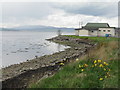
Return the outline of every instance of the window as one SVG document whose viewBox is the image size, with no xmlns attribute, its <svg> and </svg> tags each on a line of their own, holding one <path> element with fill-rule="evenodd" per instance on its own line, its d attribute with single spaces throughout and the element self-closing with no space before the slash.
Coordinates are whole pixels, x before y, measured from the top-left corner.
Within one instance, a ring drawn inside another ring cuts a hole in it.
<svg viewBox="0 0 120 90">
<path fill-rule="evenodd" d="M 100 29 L 99 31 L 101 31 Z"/>
<path fill-rule="evenodd" d="M 102 30 L 105 32 L 107 30 Z"/>
<path fill-rule="evenodd" d="M 93 33 L 95 31 L 90 31 Z"/>
<path fill-rule="evenodd" d="M 110 32 L 110 30 L 107 31 Z"/>
</svg>

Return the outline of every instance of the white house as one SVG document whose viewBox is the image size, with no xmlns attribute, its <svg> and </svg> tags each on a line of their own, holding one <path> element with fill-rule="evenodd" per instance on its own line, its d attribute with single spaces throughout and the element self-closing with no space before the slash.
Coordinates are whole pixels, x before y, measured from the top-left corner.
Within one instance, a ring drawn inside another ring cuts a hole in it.
<svg viewBox="0 0 120 90">
<path fill-rule="evenodd" d="M 108 23 L 87 23 L 86 25 L 81 28 L 75 29 L 75 34 L 81 36 L 104 36 L 108 35 L 113 37 L 117 35 L 116 28 L 114 27 L 110 27 Z"/>
</svg>

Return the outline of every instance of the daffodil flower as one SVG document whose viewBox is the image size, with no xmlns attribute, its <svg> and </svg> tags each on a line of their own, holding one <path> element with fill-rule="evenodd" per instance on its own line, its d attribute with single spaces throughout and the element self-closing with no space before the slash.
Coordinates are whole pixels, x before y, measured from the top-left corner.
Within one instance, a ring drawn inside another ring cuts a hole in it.
<svg viewBox="0 0 120 90">
<path fill-rule="evenodd" d="M 83 66 L 79 65 L 79 69 L 80 68 Z"/>
<path fill-rule="evenodd" d="M 107 76 L 104 77 L 107 78 Z"/>
<path fill-rule="evenodd" d="M 60 63 L 60 65 L 64 65 L 64 63 Z"/>
<path fill-rule="evenodd" d="M 95 63 L 97 63 L 96 59 L 94 62 Z"/>
<path fill-rule="evenodd" d="M 103 78 L 98 79 L 101 80 L 103 80 Z"/>
<path fill-rule="evenodd" d="M 107 63 L 106 65 L 108 65 Z"/>
<path fill-rule="evenodd" d="M 84 69 L 81 69 L 81 71 L 84 71 Z"/>
<path fill-rule="evenodd" d="M 103 67 L 102 63 L 101 65 L 100 63 L 99 67 Z"/>
<path fill-rule="evenodd" d="M 106 64 L 106 62 L 103 63 Z"/>
<path fill-rule="evenodd" d="M 97 64 L 94 65 L 97 66 Z"/>
<path fill-rule="evenodd" d="M 107 75 L 110 76 L 110 74 Z"/>
<path fill-rule="evenodd" d="M 107 72 L 107 76 L 109 73 L 110 72 Z"/>
<path fill-rule="evenodd" d="M 106 71 L 105 67 L 104 70 L 105 71 Z"/>
<path fill-rule="evenodd" d="M 80 60 L 78 59 L 77 57 L 76 61 Z"/>
<path fill-rule="evenodd" d="M 104 62 L 104 65 L 108 65 L 108 63 Z"/>
<path fill-rule="evenodd" d="M 89 65 L 85 64 L 83 65 L 86 67 Z"/>
<path fill-rule="evenodd" d="M 102 60 L 98 60 L 99 63 L 103 61 Z"/>
</svg>

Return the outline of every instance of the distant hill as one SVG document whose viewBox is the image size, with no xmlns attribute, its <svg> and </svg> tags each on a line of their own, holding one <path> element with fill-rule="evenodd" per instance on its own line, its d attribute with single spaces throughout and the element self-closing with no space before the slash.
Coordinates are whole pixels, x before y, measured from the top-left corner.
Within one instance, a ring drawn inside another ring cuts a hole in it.
<svg viewBox="0 0 120 90">
<path fill-rule="evenodd" d="M 0 31 L 19 31 L 12 28 L 0 28 Z"/>
<path fill-rule="evenodd" d="M 19 31 L 24 30 L 28 30 L 31 31 L 29 30 L 34 31 L 54 31 L 58 30 L 65 31 L 63 30 L 68 31 L 74 31 L 74 28 L 58 27 L 47 26 L 37 25 L 29 25 L 25 26 L 21 26 L 13 28 L 1 28 L 0 30 L 9 31 L 13 31 L 18 30 L 16 31 L 20 30 Z"/>
</svg>

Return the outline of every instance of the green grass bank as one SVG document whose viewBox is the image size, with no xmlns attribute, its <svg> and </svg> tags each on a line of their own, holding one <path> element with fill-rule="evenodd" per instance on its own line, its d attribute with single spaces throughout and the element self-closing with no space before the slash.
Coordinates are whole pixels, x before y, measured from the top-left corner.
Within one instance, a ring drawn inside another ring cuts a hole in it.
<svg viewBox="0 0 120 90">
<path fill-rule="evenodd" d="M 61 68 L 61 70 L 52 76 L 47 78 L 45 78 L 41 80 L 40 81 L 30 85 L 30 88 L 67 88 L 117 88 L 119 87 L 118 82 L 118 76 L 120 75 L 118 72 L 119 57 L 118 56 L 119 52 L 118 43 L 118 38 L 111 37 L 105 38 L 107 37 L 84 37 L 71 35 L 67 35 L 65 36 L 70 37 L 78 39 L 88 39 L 96 43 L 96 42 L 98 43 L 97 47 L 96 47 L 92 49 L 85 55 L 84 55 L 80 58 L 75 59 L 73 62 L 66 65 Z"/>
</svg>

